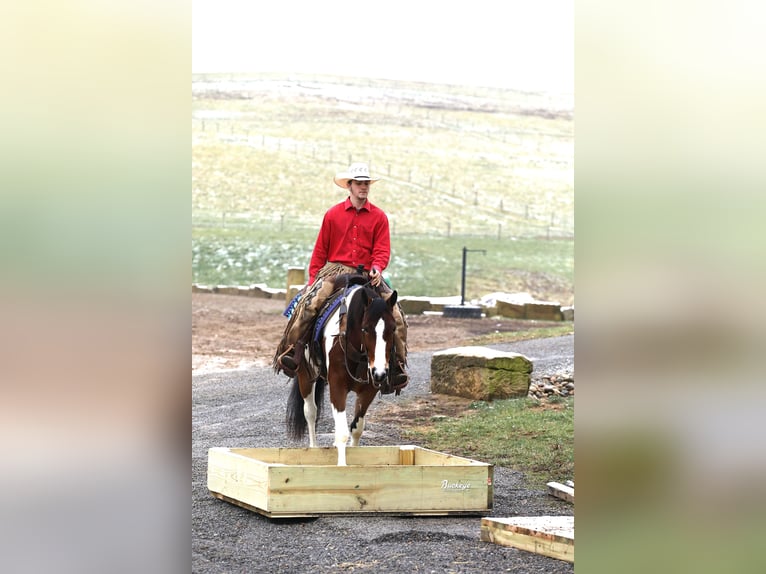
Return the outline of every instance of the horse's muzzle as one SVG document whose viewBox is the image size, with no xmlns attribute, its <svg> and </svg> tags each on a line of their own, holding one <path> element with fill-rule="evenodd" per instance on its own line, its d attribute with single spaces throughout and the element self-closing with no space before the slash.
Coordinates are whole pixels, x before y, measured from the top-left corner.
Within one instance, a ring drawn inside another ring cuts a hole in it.
<svg viewBox="0 0 766 574">
<path fill-rule="evenodd" d="M 380 387 L 383 382 L 386 381 L 388 375 L 387 370 L 382 370 L 374 368 L 370 368 L 370 379 L 373 385 L 376 389 Z"/>
</svg>

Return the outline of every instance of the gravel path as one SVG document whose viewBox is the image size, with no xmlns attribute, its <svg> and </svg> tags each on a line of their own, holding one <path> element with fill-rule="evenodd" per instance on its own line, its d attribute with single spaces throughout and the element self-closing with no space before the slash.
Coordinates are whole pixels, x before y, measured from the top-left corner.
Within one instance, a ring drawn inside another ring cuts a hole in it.
<svg viewBox="0 0 766 574">
<path fill-rule="evenodd" d="M 572 573 L 574 565 L 531 553 L 480 541 L 480 517 L 325 516 L 313 519 L 273 520 L 212 497 L 206 487 L 207 451 L 209 447 L 258 447 L 307 446 L 287 439 L 283 421 L 288 388 L 287 377 L 275 375 L 270 368 L 253 368 L 245 370 L 225 371 L 194 376 L 192 402 L 192 571 L 198 573 L 279 572 L 374 572 L 477 573 L 508 571 L 520 573 Z M 496 466 L 493 516 L 573 515 L 574 507 L 541 491 L 523 489 L 523 473 Z M 500 344 L 491 347 L 523 353 L 534 362 L 533 377 L 564 372 L 573 373 L 574 336 Z M 411 353 L 410 358 L 411 382 L 401 397 L 429 393 L 430 353 Z M 396 429 L 375 424 L 374 407 L 380 401 L 400 400 L 391 395 L 377 398 L 370 411 L 362 443 L 368 445 L 401 444 Z M 320 447 L 332 445 L 332 423 L 324 413 L 318 427 Z"/>
</svg>

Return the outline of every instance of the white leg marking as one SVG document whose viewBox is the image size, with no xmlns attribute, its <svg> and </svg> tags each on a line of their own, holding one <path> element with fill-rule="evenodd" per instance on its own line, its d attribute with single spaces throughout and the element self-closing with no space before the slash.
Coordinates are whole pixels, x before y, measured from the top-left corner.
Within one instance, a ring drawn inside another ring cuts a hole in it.
<svg viewBox="0 0 766 574">
<path fill-rule="evenodd" d="M 334 446 L 336 446 L 338 450 L 338 466 L 346 466 L 346 461 L 345 451 L 349 436 L 348 424 L 345 411 L 337 411 L 333 405 L 332 411 L 335 424 L 335 439 Z"/>
<path fill-rule="evenodd" d="M 317 410 L 315 396 L 315 389 L 316 385 L 312 383 L 311 392 L 304 400 L 303 410 L 308 426 L 310 446 L 312 448 L 317 446 L 316 433 L 316 426 Z"/>
<path fill-rule="evenodd" d="M 351 432 L 351 441 L 350 446 L 354 447 L 359 446 L 360 441 L 362 434 L 364 430 L 365 421 L 364 417 L 360 417 L 357 422 L 357 426 Z"/>
</svg>

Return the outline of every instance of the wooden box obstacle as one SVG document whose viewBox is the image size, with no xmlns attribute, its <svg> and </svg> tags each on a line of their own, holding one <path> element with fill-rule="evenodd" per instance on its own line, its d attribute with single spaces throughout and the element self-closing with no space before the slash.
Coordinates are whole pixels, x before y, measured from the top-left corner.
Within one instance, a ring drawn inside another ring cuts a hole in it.
<svg viewBox="0 0 766 574">
<path fill-rule="evenodd" d="M 487 514 L 493 503 L 493 465 L 414 446 L 347 447 L 347 466 L 337 466 L 337 451 L 334 447 L 320 448 L 231 448 L 217 447 L 209 449 L 207 481 L 208 488 L 213 496 L 272 518 L 310 517 L 326 514 L 467 515 Z"/>
</svg>

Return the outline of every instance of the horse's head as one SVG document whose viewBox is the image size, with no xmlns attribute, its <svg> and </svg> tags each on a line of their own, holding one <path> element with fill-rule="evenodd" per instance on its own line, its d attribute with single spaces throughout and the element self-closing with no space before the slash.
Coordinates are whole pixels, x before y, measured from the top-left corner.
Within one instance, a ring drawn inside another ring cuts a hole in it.
<svg viewBox="0 0 766 574">
<path fill-rule="evenodd" d="M 389 366 L 389 359 L 392 355 L 394 336 L 396 325 L 392 310 L 397 300 L 397 292 L 393 291 L 387 300 L 382 297 L 372 289 L 366 288 L 364 292 L 364 298 L 367 303 L 361 322 L 362 344 L 367 351 L 368 367 L 373 382 L 376 386 L 387 378 Z"/>
</svg>

